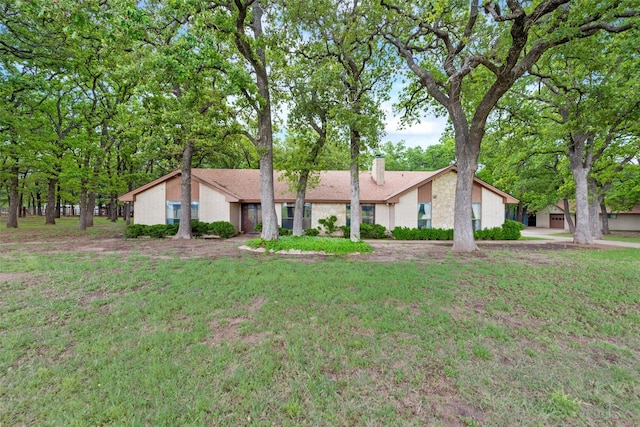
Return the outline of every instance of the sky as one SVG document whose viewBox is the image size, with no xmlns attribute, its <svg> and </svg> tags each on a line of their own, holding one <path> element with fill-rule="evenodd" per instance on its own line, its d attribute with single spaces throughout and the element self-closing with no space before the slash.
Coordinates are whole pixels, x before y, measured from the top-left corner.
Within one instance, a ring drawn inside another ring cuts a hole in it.
<svg viewBox="0 0 640 427">
<path fill-rule="evenodd" d="M 419 146 L 424 148 L 430 145 L 438 144 L 441 136 L 444 131 L 447 124 L 447 117 L 437 117 L 430 115 L 423 117 L 420 122 L 409 127 L 401 128 L 400 123 L 400 117 L 385 109 L 386 113 L 386 127 L 385 125 L 386 134 L 382 139 L 383 142 L 390 141 L 396 144 L 404 139 L 406 147 L 414 147 Z"/>
<path fill-rule="evenodd" d="M 424 114 L 419 123 L 404 127 L 400 125 L 401 115 L 393 113 L 393 104 L 398 101 L 401 94 L 403 84 L 399 78 L 392 86 L 390 94 L 390 100 L 382 104 L 382 108 L 385 113 L 386 119 L 386 123 L 385 127 L 386 135 L 382 137 L 381 142 L 391 141 L 395 144 L 404 140 L 407 147 L 420 147 L 424 148 L 430 145 L 438 144 L 447 124 L 447 117 L 436 117 L 432 114 Z"/>
</svg>

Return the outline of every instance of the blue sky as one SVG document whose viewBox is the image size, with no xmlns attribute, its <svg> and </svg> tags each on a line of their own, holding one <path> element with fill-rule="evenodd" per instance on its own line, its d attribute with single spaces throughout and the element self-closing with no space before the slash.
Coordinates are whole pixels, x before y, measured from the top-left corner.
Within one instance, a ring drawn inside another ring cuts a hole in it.
<svg viewBox="0 0 640 427">
<path fill-rule="evenodd" d="M 390 110 L 385 109 L 387 116 L 385 129 L 387 134 L 382 139 L 383 142 L 390 141 L 394 143 L 404 140 L 407 147 L 414 147 L 419 146 L 423 148 L 439 143 L 439 140 L 447 124 L 447 117 L 435 117 L 431 115 L 425 115 L 420 122 L 409 127 L 400 129 L 400 116 L 394 116 Z"/>
</svg>

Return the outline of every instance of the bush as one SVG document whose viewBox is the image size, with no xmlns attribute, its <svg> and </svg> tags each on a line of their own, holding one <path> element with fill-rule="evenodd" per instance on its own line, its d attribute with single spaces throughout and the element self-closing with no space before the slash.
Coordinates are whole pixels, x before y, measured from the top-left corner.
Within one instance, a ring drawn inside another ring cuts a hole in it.
<svg viewBox="0 0 640 427">
<path fill-rule="evenodd" d="M 283 227 L 279 227 L 278 230 L 279 237 L 280 236 L 288 236 L 293 234 L 292 230 Z"/>
<path fill-rule="evenodd" d="M 217 221 L 209 224 L 208 227 L 209 234 L 213 234 L 222 238 L 229 238 L 235 236 L 236 232 L 234 226 L 230 222 L 224 221 Z"/>
<path fill-rule="evenodd" d="M 502 226 L 505 241 L 506 240 L 519 240 L 521 237 L 521 232 L 524 228 L 524 224 L 517 221 L 509 220 L 507 219 Z"/>
<path fill-rule="evenodd" d="M 421 229 L 404 227 L 395 227 L 391 233 L 394 238 L 398 240 L 453 240 L 453 229 L 425 228 Z"/>
<path fill-rule="evenodd" d="M 335 215 L 333 215 L 327 218 L 322 218 L 318 220 L 318 223 L 322 225 L 324 228 L 325 234 L 331 235 L 332 234 L 338 230 L 338 227 L 336 226 L 337 218 Z"/>
<path fill-rule="evenodd" d="M 140 236 L 149 236 L 155 238 L 162 238 L 168 236 L 176 235 L 179 228 L 179 223 L 164 225 L 166 224 L 146 225 L 128 225 L 123 235 L 127 238 L 136 238 Z M 211 223 L 207 223 L 196 221 L 191 221 L 192 234 L 195 238 L 207 234 L 211 234 L 226 238 L 232 237 L 236 235 L 235 229 L 232 224 L 226 221 L 220 221 Z"/>
<path fill-rule="evenodd" d="M 143 236 L 148 235 L 146 229 L 149 226 L 138 224 L 131 224 L 126 227 L 124 233 L 124 237 L 127 238 L 136 238 L 140 236 Z"/>
<path fill-rule="evenodd" d="M 474 238 L 477 240 L 504 240 L 504 233 L 502 227 L 494 227 L 494 228 L 478 230 L 474 231 Z"/>
<path fill-rule="evenodd" d="M 309 236 L 313 237 L 318 236 L 320 231 L 318 229 L 314 228 L 310 228 L 306 230 L 305 229 L 303 233 L 305 236 Z"/>
<path fill-rule="evenodd" d="M 360 223 L 360 237 L 363 239 L 381 239 L 387 237 L 386 228 L 380 224 L 376 224 L 372 225 L 367 223 Z M 341 226 L 340 228 L 343 232 L 343 236 L 346 238 L 350 237 L 350 226 Z"/>
</svg>

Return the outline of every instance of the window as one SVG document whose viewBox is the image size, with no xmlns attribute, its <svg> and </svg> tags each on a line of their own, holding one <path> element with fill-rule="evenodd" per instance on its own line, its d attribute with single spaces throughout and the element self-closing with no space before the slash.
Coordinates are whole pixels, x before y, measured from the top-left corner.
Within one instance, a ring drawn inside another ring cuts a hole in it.
<svg viewBox="0 0 640 427">
<path fill-rule="evenodd" d="M 375 223 L 375 204 L 361 204 L 361 223 L 364 223 L 374 225 Z M 351 211 L 350 204 L 346 204 L 346 225 L 350 227 L 351 217 Z"/>
<path fill-rule="evenodd" d="M 180 221 L 180 217 L 181 201 L 166 201 L 166 224 L 178 224 Z M 191 220 L 199 220 L 199 202 L 191 202 Z"/>
<path fill-rule="evenodd" d="M 293 228 L 295 205 L 294 203 L 282 203 L 282 227 L 292 230 Z M 304 203 L 303 222 L 303 229 L 305 230 L 310 228 L 311 218 L 311 203 Z"/>
<path fill-rule="evenodd" d="M 418 229 L 431 228 L 431 206 L 432 208 L 431 202 L 422 202 L 418 204 Z"/>
<path fill-rule="evenodd" d="M 476 202 L 472 203 L 472 223 L 473 229 L 474 231 L 479 230 L 481 230 L 481 203 L 474 203 Z"/>
</svg>

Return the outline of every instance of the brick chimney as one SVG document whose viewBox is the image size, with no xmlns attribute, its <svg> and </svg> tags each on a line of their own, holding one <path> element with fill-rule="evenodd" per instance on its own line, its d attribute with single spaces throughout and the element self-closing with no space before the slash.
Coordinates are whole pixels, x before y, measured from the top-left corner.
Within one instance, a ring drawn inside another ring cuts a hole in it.
<svg viewBox="0 0 640 427">
<path fill-rule="evenodd" d="M 385 161 L 384 157 L 380 154 L 376 154 L 375 158 L 373 159 L 372 170 L 372 176 L 377 185 L 384 185 Z"/>
</svg>

